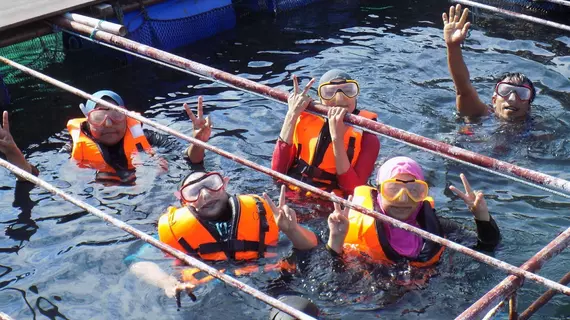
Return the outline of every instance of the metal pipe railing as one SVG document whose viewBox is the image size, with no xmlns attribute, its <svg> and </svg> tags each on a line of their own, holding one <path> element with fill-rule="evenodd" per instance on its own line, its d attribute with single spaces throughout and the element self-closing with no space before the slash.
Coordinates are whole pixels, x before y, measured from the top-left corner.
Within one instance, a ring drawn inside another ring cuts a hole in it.
<svg viewBox="0 0 570 320">
<path fill-rule="evenodd" d="M 498 303 L 513 294 L 523 283 L 523 279 L 511 275 L 504 280 L 488 292 L 476 302 L 456 318 L 459 319 L 477 319 L 489 309 L 491 305 Z M 538 271 L 544 263 L 559 253 L 570 244 L 570 228 L 568 228 L 521 266 L 522 269 L 534 272 Z"/>
<path fill-rule="evenodd" d="M 536 23 L 556 28 L 567 31 L 570 31 L 570 26 L 555 22 L 515 12 L 491 6 L 468 0 L 452 0 L 450 1 L 474 7 L 509 16 Z"/>
<path fill-rule="evenodd" d="M 105 31 L 116 35 L 123 36 L 127 35 L 127 30 L 125 26 L 117 24 L 103 20 L 90 17 L 74 13 L 67 13 L 62 16 L 66 19 L 80 23 L 95 29 Z"/>
<path fill-rule="evenodd" d="M 442 142 L 417 135 L 374 121 L 350 114 L 345 116 L 345 122 L 363 128 L 378 134 L 384 135 L 415 146 L 463 162 L 467 162 L 483 168 L 488 168 L 523 178 L 550 188 L 557 188 L 570 193 L 570 182 L 538 172 L 485 156 L 463 149 L 446 144 Z M 288 93 L 281 90 L 272 88 L 228 73 L 139 43 L 131 40 L 104 32 L 97 32 L 93 38 L 163 62 L 172 65 L 191 71 L 198 75 L 234 86 L 242 90 L 263 96 L 283 103 L 287 102 Z M 59 18 L 52 20 L 55 25 L 65 29 L 70 29 L 88 35 L 92 33 L 92 28 L 66 19 Z M 312 103 L 307 109 L 322 115 L 327 115 L 328 108 L 317 103 Z M 530 184 L 535 187 L 569 198 L 570 195 Z"/>
<path fill-rule="evenodd" d="M 77 199 L 43 180 L 13 165 L 7 161 L 0 158 L 0 165 L 19 176 L 49 191 L 54 194 L 117 227 L 123 230 L 186 263 L 191 266 L 199 269 L 222 281 L 227 284 L 247 293 L 260 300 L 291 315 L 300 319 L 310 319 L 314 320 L 314 318 L 307 315 L 276 299 L 267 295 L 248 285 L 235 279 L 195 258 L 189 256 L 184 253 L 165 244 L 128 224 L 105 213 L 89 204 Z"/>
<path fill-rule="evenodd" d="M 181 133 L 177 131 L 148 119 L 136 113 L 108 102 L 102 99 L 99 99 L 85 92 L 12 61 L 4 57 L 0 57 L 0 61 L 16 68 L 23 72 L 47 82 L 81 97 L 95 102 L 111 109 L 115 110 L 141 122 L 174 136 L 199 146 L 263 173 L 291 184 L 302 188 L 331 201 L 339 203 L 389 224 L 418 235 L 424 238 L 465 254 L 470 256 L 475 259 L 503 270 L 507 272 L 539 283 L 549 288 L 554 289 L 567 295 L 570 295 L 570 288 L 507 263 L 441 237 L 432 234 L 424 230 L 408 224 L 388 216 L 353 203 L 303 182 L 301 182 L 286 175 L 265 167 L 259 165 L 249 160 L 241 158 L 233 154 L 203 142 L 200 140 Z M 566 231 L 570 234 L 570 229 Z"/>
<path fill-rule="evenodd" d="M 521 313 L 518 320 L 525 320 L 529 318 L 537 311 L 549 301 L 557 292 L 553 290 L 549 290 L 546 292 L 529 306 L 526 310 Z M 568 284 L 570 281 L 570 271 L 558 282 L 564 285 Z"/>
</svg>

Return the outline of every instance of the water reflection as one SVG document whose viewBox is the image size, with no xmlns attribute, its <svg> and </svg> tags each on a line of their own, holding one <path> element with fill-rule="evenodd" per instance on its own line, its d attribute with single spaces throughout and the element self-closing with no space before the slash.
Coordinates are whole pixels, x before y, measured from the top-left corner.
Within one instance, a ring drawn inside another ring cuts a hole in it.
<svg viewBox="0 0 570 320">
<path fill-rule="evenodd" d="M 475 85 L 483 100 L 489 102 L 497 74 L 513 69 L 524 70 L 540 91 L 534 104 L 532 127 L 507 126 L 491 118 L 468 124 L 455 116 L 453 84 L 447 70 L 444 43 L 441 34 L 441 12 L 447 4 L 434 1 L 340 1 L 330 1 L 274 18 L 244 20 L 236 29 L 178 51 L 191 59 L 289 91 L 293 72 L 305 83 L 310 77 L 318 77 L 334 65 L 348 70 L 361 84 L 360 106 L 375 112 L 384 123 L 566 179 L 570 146 L 567 142 L 570 98 L 569 40 L 554 30 L 498 19 L 478 20 L 463 50 Z M 32 189 L 30 197 L 16 208 L 12 207 L 15 185 L 6 182 L 0 193 L 4 215 L 0 275 L 0 309 L 17 318 L 49 317 L 72 318 L 167 318 L 196 317 L 196 309 L 218 318 L 212 310 L 244 319 L 263 318 L 268 307 L 215 281 L 197 291 L 199 302 L 185 304 L 179 313 L 163 294 L 128 275 L 124 258 L 142 245 L 132 237 L 40 189 Z M 191 130 L 181 104 L 185 102 L 195 106 L 197 95 L 204 95 L 206 112 L 214 119 L 212 144 L 267 167 L 285 112 L 285 106 L 139 60 L 126 67 L 109 58 L 88 53 L 67 54 L 65 63 L 50 65 L 45 72 L 90 92 L 106 87 L 121 93 L 131 108 L 158 122 L 187 134 Z M 452 318 L 504 278 L 504 274 L 464 256 L 447 252 L 429 281 L 416 288 L 394 285 L 391 277 L 399 271 L 367 266 L 365 276 L 351 269 L 332 279 L 333 267 L 314 256 L 303 275 L 262 274 L 239 279 L 260 288 L 278 292 L 282 287 L 314 297 L 328 318 L 353 318 L 399 317 Z M 66 120 L 78 116 L 80 99 L 28 79 L 11 93 L 15 101 L 13 123 L 42 123 L 38 126 L 15 125 L 14 136 L 47 181 L 152 235 L 156 232 L 156 220 L 169 205 L 177 204 L 173 192 L 189 167 L 176 150 L 159 151 L 169 161 L 168 173 L 160 173 L 150 157 L 137 170 L 137 184 L 129 187 L 105 187 L 93 182 L 93 171 L 79 169 L 57 150 L 68 140 L 64 128 Z M 472 218 L 456 197 L 447 192 L 446 185 L 460 183 L 457 176 L 464 171 L 476 189 L 485 191 L 491 211 L 502 229 L 503 243 L 495 257 L 516 265 L 522 263 L 568 226 L 568 203 L 564 200 L 384 139 L 378 164 L 391 156 L 406 155 L 418 160 L 424 168 L 439 214 L 470 228 Z M 275 199 L 278 191 L 272 179 L 226 159 L 208 153 L 205 164 L 208 169 L 221 170 L 231 178 L 231 193 L 260 193 L 267 190 Z M 326 222 L 308 208 L 301 210 L 302 219 L 325 238 Z M 567 271 L 568 253 L 563 253 L 542 275 L 556 279 Z M 170 261 L 156 250 L 151 255 L 164 268 L 174 271 Z M 524 291 L 521 304 L 529 302 L 542 291 L 529 285 L 533 292 Z M 541 311 L 543 316 L 561 317 L 557 306 Z M 283 245 L 279 255 L 289 256 L 289 246 Z M 553 304 L 565 305 L 564 297 L 555 297 Z M 74 66 L 84 66 L 82 74 Z M 2 181 L 12 181 L 6 173 Z M 92 61 L 85 66 L 86 55 Z"/>
</svg>

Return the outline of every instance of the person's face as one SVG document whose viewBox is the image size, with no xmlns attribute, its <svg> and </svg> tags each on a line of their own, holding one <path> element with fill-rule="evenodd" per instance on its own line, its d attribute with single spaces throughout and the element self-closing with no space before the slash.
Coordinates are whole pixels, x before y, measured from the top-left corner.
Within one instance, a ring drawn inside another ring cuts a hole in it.
<svg viewBox="0 0 570 320">
<path fill-rule="evenodd" d="M 227 206 L 229 196 L 226 191 L 226 186 L 230 178 L 224 177 L 217 173 L 209 173 L 199 172 L 193 174 L 186 178 L 185 184 L 180 190 L 181 199 L 182 203 L 200 217 L 207 220 L 214 220 L 222 215 Z"/>
<path fill-rule="evenodd" d="M 495 88 L 495 91 L 492 100 L 496 115 L 502 120 L 511 121 L 523 120 L 527 117 L 530 111 L 530 100 L 528 96 L 525 96 L 525 92 L 531 92 L 530 88 L 526 87 L 521 83 L 507 78 L 499 83 Z M 521 92 L 517 93 L 517 90 L 522 90 Z"/>
<path fill-rule="evenodd" d="M 320 100 L 322 104 L 331 107 L 341 107 L 347 109 L 347 113 L 351 113 L 356 109 L 356 104 L 357 94 L 352 97 L 347 96 L 342 90 L 341 92 L 343 86 L 347 85 L 346 81 L 340 80 L 337 81 L 333 80 L 330 84 L 326 85 L 328 89 L 334 92 L 334 96 L 330 99 L 325 99 L 321 96 Z"/>
<path fill-rule="evenodd" d="M 383 197 L 382 198 L 382 207 L 385 213 L 390 216 L 398 220 L 403 221 L 407 220 L 420 204 L 420 202 L 417 202 L 410 198 L 406 192 L 402 192 L 399 197 L 391 201 Z M 413 175 L 405 173 L 399 173 L 391 178 L 405 181 L 410 181 L 416 179 Z"/>
<path fill-rule="evenodd" d="M 115 145 L 124 137 L 126 130 L 126 116 L 116 111 L 100 105 L 97 105 L 88 115 L 88 122 L 91 133 L 94 139 L 98 142 L 105 145 Z"/>
</svg>

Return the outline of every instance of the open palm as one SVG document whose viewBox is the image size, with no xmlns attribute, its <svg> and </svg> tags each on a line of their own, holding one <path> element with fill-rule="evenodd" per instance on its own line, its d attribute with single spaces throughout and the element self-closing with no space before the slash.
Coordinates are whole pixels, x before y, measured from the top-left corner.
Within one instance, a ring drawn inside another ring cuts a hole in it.
<svg viewBox="0 0 570 320">
<path fill-rule="evenodd" d="M 466 22 L 468 18 L 469 11 L 466 7 L 461 14 L 461 5 L 450 6 L 449 13 L 449 17 L 444 11 L 442 17 L 444 24 L 444 39 L 447 45 L 454 44 L 459 44 L 464 41 L 467 35 L 470 26 L 470 22 Z"/>
</svg>

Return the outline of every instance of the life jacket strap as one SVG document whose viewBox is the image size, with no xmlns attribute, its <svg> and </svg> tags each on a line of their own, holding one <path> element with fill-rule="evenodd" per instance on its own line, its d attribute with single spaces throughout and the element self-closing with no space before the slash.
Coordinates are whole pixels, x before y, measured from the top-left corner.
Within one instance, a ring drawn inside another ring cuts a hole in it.
<svg viewBox="0 0 570 320">
<path fill-rule="evenodd" d="M 184 249 L 188 254 L 197 254 L 196 250 L 194 250 L 186 240 L 182 237 L 178 240 L 178 242 Z"/>
<path fill-rule="evenodd" d="M 255 198 L 256 204 L 259 220 L 259 238 L 258 257 L 259 259 L 263 257 L 266 249 L 265 240 L 265 235 L 269 230 L 269 226 L 266 215 L 267 213 L 263 204 L 256 196 Z"/>
<path fill-rule="evenodd" d="M 296 159 L 295 164 L 291 167 L 290 172 L 293 174 L 297 174 L 304 177 L 308 177 L 314 179 L 330 181 L 330 185 L 334 185 L 336 188 L 337 184 L 338 186 L 336 173 L 334 174 L 324 171 L 317 167 L 309 164 L 301 159 Z"/>
</svg>

